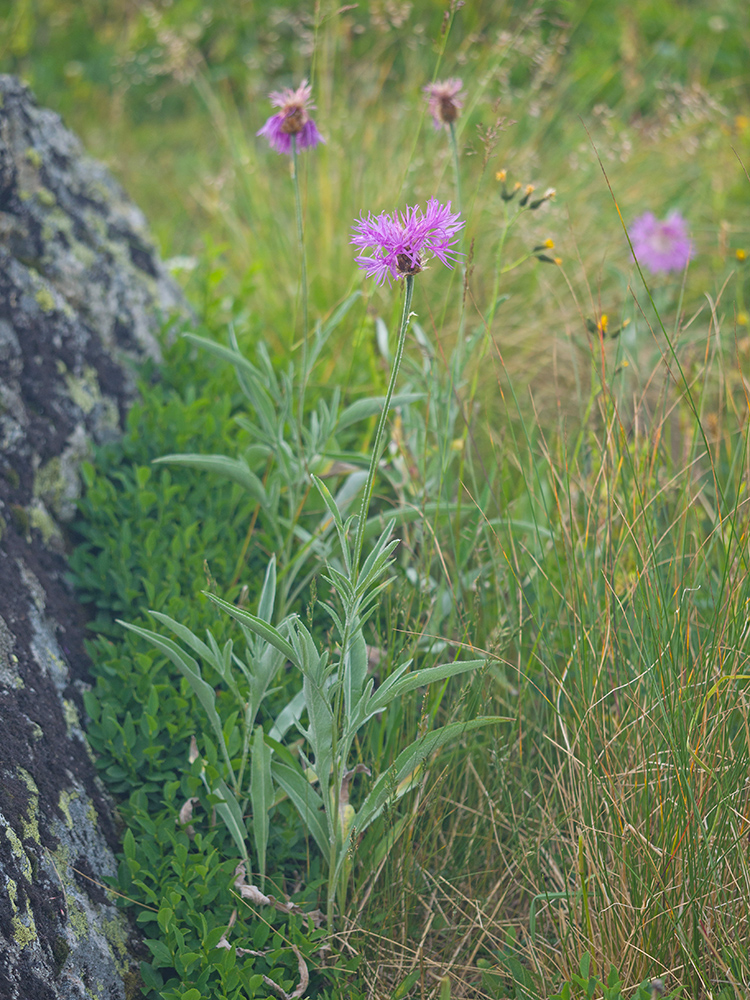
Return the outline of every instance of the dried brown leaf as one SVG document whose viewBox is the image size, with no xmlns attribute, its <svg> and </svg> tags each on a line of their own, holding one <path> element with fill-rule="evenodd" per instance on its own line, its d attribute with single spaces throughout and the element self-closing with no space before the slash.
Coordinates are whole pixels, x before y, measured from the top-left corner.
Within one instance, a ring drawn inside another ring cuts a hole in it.
<svg viewBox="0 0 750 1000">
<path fill-rule="evenodd" d="M 193 815 L 193 807 L 199 803 L 199 797 L 190 797 L 184 804 L 179 811 L 178 822 L 180 826 L 184 827 L 186 832 L 190 839 L 194 839 L 195 832 L 191 822 Z"/>
</svg>

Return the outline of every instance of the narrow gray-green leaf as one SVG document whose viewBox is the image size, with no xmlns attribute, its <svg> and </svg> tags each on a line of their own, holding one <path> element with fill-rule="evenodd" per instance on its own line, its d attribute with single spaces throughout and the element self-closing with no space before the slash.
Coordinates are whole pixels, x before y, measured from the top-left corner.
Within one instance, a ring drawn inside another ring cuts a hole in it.
<svg viewBox="0 0 750 1000">
<path fill-rule="evenodd" d="M 308 830 L 316 842 L 324 857 L 328 858 L 329 846 L 327 832 L 324 824 L 323 803 L 322 799 L 312 787 L 303 773 L 297 768 L 293 768 L 274 759 L 272 766 L 272 774 L 275 781 L 286 793 L 294 805 Z"/>
<path fill-rule="evenodd" d="M 259 601 L 258 613 L 258 617 L 270 625 L 272 621 L 275 600 L 276 582 L 276 558 L 274 553 L 268 564 Z"/>
<path fill-rule="evenodd" d="M 217 812 L 224 821 L 241 854 L 243 860 L 248 861 L 248 856 L 246 842 L 246 828 L 240 807 L 235 796 L 223 780 L 219 779 L 215 788 L 211 793 L 219 799 L 215 805 Z"/>
<path fill-rule="evenodd" d="M 256 474 L 251 471 L 245 461 L 217 454 L 212 454 L 177 453 L 165 455 L 153 460 L 151 464 L 169 464 L 190 467 L 226 477 L 242 486 L 262 506 L 267 506 L 268 500 L 262 482 Z"/>
<path fill-rule="evenodd" d="M 379 396 L 358 400 L 344 409 L 339 418 L 336 429 L 342 429 L 354 423 L 381 413 L 385 402 L 385 397 Z M 425 399 L 425 393 L 403 393 L 392 396 L 389 410 L 397 406 L 405 405 Z"/>
<path fill-rule="evenodd" d="M 481 668 L 485 664 L 484 660 L 479 659 L 468 661 L 457 661 L 419 670 L 399 676 L 392 675 L 384 681 L 372 697 L 367 707 L 367 718 L 382 710 L 396 697 L 420 687 Z"/>
<path fill-rule="evenodd" d="M 277 717 L 274 725 L 270 731 L 269 735 L 275 740 L 280 742 L 292 726 L 297 725 L 305 708 L 304 690 L 300 690 L 282 710 Z"/>
<path fill-rule="evenodd" d="M 312 477 L 315 485 L 332 517 L 335 524 L 339 532 L 343 531 L 343 524 L 340 512 L 335 500 L 325 484 L 318 476 L 314 475 Z"/>
<path fill-rule="evenodd" d="M 273 801 L 273 785 L 271 773 L 271 765 L 272 749 L 265 743 L 263 727 L 258 725 L 253 738 L 251 752 L 251 781 L 250 796 L 252 808 L 253 831 L 259 871 L 261 876 L 261 890 L 263 890 L 266 870 L 266 855 L 270 822 L 269 811 Z"/>
<path fill-rule="evenodd" d="M 221 668 L 216 661 L 214 651 L 188 628 L 181 623 L 161 612 L 151 611 L 150 614 L 158 621 L 166 626 L 195 652 L 209 663 L 213 664 L 221 674 Z"/>
<path fill-rule="evenodd" d="M 232 769 L 223 734 L 222 724 L 215 707 L 215 693 L 213 687 L 203 680 L 198 663 L 173 641 L 150 630 L 119 620 L 118 623 L 146 639 L 164 652 L 186 678 L 202 706 L 206 712 L 221 749 L 231 775 Z"/>
<path fill-rule="evenodd" d="M 209 592 L 203 591 L 204 595 L 242 624 L 246 625 L 252 632 L 264 639 L 281 652 L 296 666 L 301 667 L 296 654 L 290 644 L 277 629 L 261 618 L 241 609 Z"/>
<path fill-rule="evenodd" d="M 254 365 L 237 350 L 225 346 L 215 341 L 187 332 L 183 337 L 193 343 L 217 357 L 227 361 L 237 368 L 241 368 L 248 375 L 257 379 L 258 372 Z"/>
<path fill-rule="evenodd" d="M 360 700 L 367 678 L 368 659 L 366 645 L 361 627 L 353 635 L 344 656 L 343 661 L 344 696 L 346 717 L 349 722 L 353 719 L 355 707 Z"/>
<path fill-rule="evenodd" d="M 388 769 L 379 776 L 356 815 L 353 824 L 359 833 L 364 832 L 370 824 L 380 813 L 393 792 L 421 763 L 426 762 L 441 748 L 447 743 L 458 740 L 467 733 L 479 728 L 513 720 L 503 717 L 481 717 L 469 721 L 452 723 L 426 734 L 402 752 Z"/>
</svg>

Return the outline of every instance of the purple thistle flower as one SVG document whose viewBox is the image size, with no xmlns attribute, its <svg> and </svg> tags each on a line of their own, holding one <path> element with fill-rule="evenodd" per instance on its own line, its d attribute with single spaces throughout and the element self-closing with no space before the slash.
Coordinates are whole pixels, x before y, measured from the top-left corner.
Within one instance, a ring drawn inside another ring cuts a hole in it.
<svg viewBox="0 0 750 1000">
<path fill-rule="evenodd" d="M 460 110 L 463 106 L 463 99 L 465 95 L 462 90 L 462 80 L 458 78 L 452 78 L 445 81 L 437 81 L 424 87 L 423 91 L 427 95 L 429 111 L 433 118 L 435 128 L 439 130 L 442 125 L 448 126 L 455 121 Z"/>
<path fill-rule="evenodd" d="M 637 218 L 631 226 L 630 235 L 634 254 L 639 263 L 653 273 L 664 273 L 683 270 L 693 255 L 693 246 L 688 234 L 686 220 L 675 210 L 663 221 L 659 221 L 652 212 L 647 212 Z"/>
<path fill-rule="evenodd" d="M 296 137 L 297 148 L 301 150 L 325 142 L 308 112 L 316 106 L 311 103 L 311 86 L 304 79 L 297 90 L 286 89 L 280 92 L 272 92 L 269 96 L 272 106 L 282 109 L 270 117 L 256 134 L 265 136 L 271 147 L 281 154 L 291 155 L 292 149 L 292 136 Z"/>
<path fill-rule="evenodd" d="M 350 242 L 365 252 L 354 258 L 356 263 L 380 284 L 392 277 L 397 280 L 405 275 L 415 275 L 424 269 L 429 256 L 434 255 L 451 269 L 458 253 L 451 248 L 458 242 L 457 234 L 466 224 L 460 220 L 460 213 L 450 213 L 451 202 L 444 206 L 432 197 L 423 213 L 420 207 L 407 207 L 404 212 L 383 213 L 360 218 L 355 224 L 354 235 Z"/>
</svg>

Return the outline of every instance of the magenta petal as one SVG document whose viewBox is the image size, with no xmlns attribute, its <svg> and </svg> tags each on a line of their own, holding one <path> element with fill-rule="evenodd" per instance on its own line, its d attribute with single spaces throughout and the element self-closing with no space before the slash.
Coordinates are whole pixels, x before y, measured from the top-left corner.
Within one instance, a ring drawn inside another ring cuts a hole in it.
<svg viewBox="0 0 750 1000">
<path fill-rule="evenodd" d="M 314 146 L 324 141 L 315 124 L 309 117 L 309 109 L 315 107 L 311 102 L 311 86 L 304 80 L 296 90 L 287 89 L 270 93 L 271 104 L 281 109 L 270 117 L 256 135 L 265 137 L 273 149 L 282 154 L 290 155 L 292 151 L 292 138 L 296 135 L 296 146 L 299 151 Z"/>
<path fill-rule="evenodd" d="M 666 273 L 683 270 L 693 255 L 693 246 L 688 234 L 687 223 L 679 213 L 673 212 L 663 221 L 658 220 L 652 212 L 647 212 L 635 219 L 630 229 L 630 236 L 634 254 L 639 264 L 653 273 Z"/>
<path fill-rule="evenodd" d="M 314 121 L 309 118 L 297 136 L 297 142 L 299 150 L 303 149 L 313 147 L 319 143 L 325 143 L 325 141 L 319 132 Z"/>
<path fill-rule="evenodd" d="M 449 204 L 443 206 L 434 198 L 429 201 L 424 213 L 418 206 L 405 208 L 402 212 L 384 213 L 362 217 L 355 222 L 351 243 L 363 251 L 355 259 L 356 263 L 380 284 L 385 280 L 398 279 L 406 273 L 417 273 L 431 256 L 435 256 L 450 269 L 459 253 L 453 248 L 459 239 L 458 234 L 465 224 L 460 218 L 460 213 L 451 213 Z M 409 266 L 405 266 L 404 257 Z"/>
<path fill-rule="evenodd" d="M 266 122 L 256 135 L 265 137 L 272 148 L 281 154 L 291 154 L 291 140 L 289 135 L 281 131 L 281 126 L 284 120 L 284 116 L 279 113 L 268 118 Z"/>
</svg>

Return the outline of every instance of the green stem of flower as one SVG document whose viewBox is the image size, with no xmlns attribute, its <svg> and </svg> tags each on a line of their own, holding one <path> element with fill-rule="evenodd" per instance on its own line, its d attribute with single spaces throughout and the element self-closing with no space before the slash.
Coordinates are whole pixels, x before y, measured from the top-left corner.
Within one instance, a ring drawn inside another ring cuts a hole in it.
<svg viewBox="0 0 750 1000">
<path fill-rule="evenodd" d="M 465 362 L 464 354 L 465 350 L 466 258 L 462 256 L 460 270 L 459 322 L 451 376 L 453 391 L 457 391 L 457 385 L 461 379 Z M 462 212 L 462 204 L 458 147 L 454 122 L 449 122 L 449 130 L 454 168 L 456 196 L 456 207 L 458 211 Z M 454 522 L 454 542 L 456 550 L 456 561 L 459 562 L 459 548 L 461 517 L 461 500 L 462 496 L 461 485 L 464 471 L 465 453 L 465 448 L 461 454 L 459 466 L 459 485 L 456 514 Z"/>
<path fill-rule="evenodd" d="M 385 399 L 376 432 L 366 483 L 359 514 L 352 564 L 353 573 L 357 574 L 363 545 L 366 521 L 374 486 L 375 475 L 382 452 L 384 434 L 390 405 L 403 355 L 412 299 L 414 279 L 413 275 L 406 275 L 404 302 L 396 352 Z"/>
<path fill-rule="evenodd" d="M 304 409 L 304 399 L 308 374 L 307 369 L 308 347 L 308 291 L 305 242 L 299 179 L 296 135 L 291 135 L 293 175 L 295 194 L 296 216 L 301 268 L 301 290 L 303 321 L 303 344 L 302 371 L 300 381 L 299 408 L 299 428 L 301 432 Z"/>
</svg>

